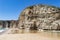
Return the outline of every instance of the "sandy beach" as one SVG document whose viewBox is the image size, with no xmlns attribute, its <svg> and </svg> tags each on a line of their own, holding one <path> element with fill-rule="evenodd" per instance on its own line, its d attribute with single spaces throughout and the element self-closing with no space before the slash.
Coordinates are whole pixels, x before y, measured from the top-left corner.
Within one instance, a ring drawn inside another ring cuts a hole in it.
<svg viewBox="0 0 60 40">
<path fill-rule="evenodd" d="M 56 38 L 52 37 L 52 38 L 48 36 L 49 37 L 45 36 L 44 36 L 36 34 L 3 34 L 5 35 L 0 35 L 0 40 L 60 40 L 60 38 Z"/>
<path fill-rule="evenodd" d="M 0 40 L 60 40 L 60 35 L 58 35 L 55 33 L 52 34 L 48 32 L 44 32 L 34 33 L 25 33 L 13 34 L 8 34 L 9 30 L 8 31 L 1 35 L 0 36 Z M 10 28 L 10 30 L 11 30 L 11 29 Z"/>
</svg>

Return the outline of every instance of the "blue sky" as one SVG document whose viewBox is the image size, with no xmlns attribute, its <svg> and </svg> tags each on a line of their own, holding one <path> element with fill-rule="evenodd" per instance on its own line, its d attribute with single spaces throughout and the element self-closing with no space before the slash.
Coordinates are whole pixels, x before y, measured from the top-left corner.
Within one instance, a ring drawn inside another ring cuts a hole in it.
<svg viewBox="0 0 60 40">
<path fill-rule="evenodd" d="M 23 10 L 24 9 L 28 6 L 29 6 L 37 4 L 44 4 L 51 5 L 55 6 L 60 7 L 60 0 L 0 0 L 0 20 L 14 20 L 18 19 L 18 18 L 20 14 Z"/>
</svg>

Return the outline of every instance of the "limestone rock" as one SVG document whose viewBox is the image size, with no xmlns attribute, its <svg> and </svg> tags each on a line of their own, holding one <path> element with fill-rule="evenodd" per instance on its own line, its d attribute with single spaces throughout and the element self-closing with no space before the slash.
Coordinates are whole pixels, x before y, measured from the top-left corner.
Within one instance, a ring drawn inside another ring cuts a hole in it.
<svg viewBox="0 0 60 40">
<path fill-rule="evenodd" d="M 33 5 L 35 6 L 26 7 L 28 8 L 24 9 L 20 15 L 18 21 L 19 19 L 19 23 L 18 26 L 21 27 L 23 23 L 25 28 L 30 28 L 31 26 L 32 24 L 33 26 L 34 21 L 35 21 L 38 28 L 39 29 L 60 29 L 60 22 L 59 24 L 60 20 L 60 16 L 59 18 L 60 14 L 60 9 L 56 7 L 52 6 L 44 5 Z M 57 21 L 57 22 L 56 23 L 56 21 Z"/>
</svg>

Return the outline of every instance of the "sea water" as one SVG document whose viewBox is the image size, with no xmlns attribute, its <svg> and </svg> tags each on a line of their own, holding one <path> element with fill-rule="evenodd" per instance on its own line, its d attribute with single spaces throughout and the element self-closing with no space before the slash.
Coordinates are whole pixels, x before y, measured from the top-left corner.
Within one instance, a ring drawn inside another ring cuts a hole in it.
<svg viewBox="0 0 60 40">
<path fill-rule="evenodd" d="M 8 29 L 9 28 L 0 28 L 0 33 Z"/>
</svg>

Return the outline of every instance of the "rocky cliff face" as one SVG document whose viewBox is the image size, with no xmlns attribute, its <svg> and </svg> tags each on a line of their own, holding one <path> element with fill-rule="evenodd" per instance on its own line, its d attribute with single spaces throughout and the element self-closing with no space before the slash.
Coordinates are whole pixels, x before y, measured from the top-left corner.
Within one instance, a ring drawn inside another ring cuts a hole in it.
<svg viewBox="0 0 60 40">
<path fill-rule="evenodd" d="M 53 30 L 58 29 L 59 31 L 60 27 L 60 9 L 56 7 L 52 6 L 44 5 L 36 5 L 28 7 L 25 9 L 25 11 L 24 9 L 20 15 L 18 21 L 19 19 L 19 24 L 17 25 L 21 28 L 23 24 L 24 26 L 24 28 L 28 28 L 33 27 L 33 23 L 36 22 L 36 27 L 37 25 L 38 29 L 55 29 Z"/>
<path fill-rule="evenodd" d="M 18 23 L 17 24 L 17 20 L 0 20 L 0 29 L 3 28 L 11 28 L 16 27 Z"/>
</svg>

